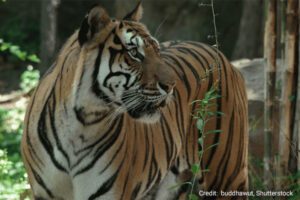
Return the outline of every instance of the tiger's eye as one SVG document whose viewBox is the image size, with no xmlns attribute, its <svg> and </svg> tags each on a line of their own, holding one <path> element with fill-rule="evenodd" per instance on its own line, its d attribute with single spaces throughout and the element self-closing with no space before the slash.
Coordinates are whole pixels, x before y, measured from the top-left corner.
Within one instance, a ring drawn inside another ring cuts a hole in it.
<svg viewBox="0 0 300 200">
<path fill-rule="evenodd" d="M 137 49 L 135 48 L 131 48 L 133 49 L 130 49 L 129 53 L 133 56 L 137 56 Z"/>
</svg>

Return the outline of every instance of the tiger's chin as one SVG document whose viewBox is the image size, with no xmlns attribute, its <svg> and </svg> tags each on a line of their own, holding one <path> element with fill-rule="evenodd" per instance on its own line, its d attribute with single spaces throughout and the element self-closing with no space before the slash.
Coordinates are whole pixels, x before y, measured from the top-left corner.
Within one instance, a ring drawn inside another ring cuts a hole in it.
<svg viewBox="0 0 300 200">
<path fill-rule="evenodd" d="M 152 109 L 154 110 L 141 111 L 143 112 L 136 110 L 128 111 L 128 113 L 131 117 L 140 122 L 148 124 L 152 124 L 156 123 L 160 120 L 161 114 L 159 110 L 160 109 Z"/>
<path fill-rule="evenodd" d="M 127 114 L 128 112 L 129 116 L 138 121 L 144 123 L 149 124 L 158 123 L 161 117 L 161 109 L 167 106 L 170 101 L 170 98 L 167 98 L 162 101 L 158 102 L 146 103 L 147 104 L 141 103 L 136 105 L 135 109 L 127 109 Z"/>
</svg>

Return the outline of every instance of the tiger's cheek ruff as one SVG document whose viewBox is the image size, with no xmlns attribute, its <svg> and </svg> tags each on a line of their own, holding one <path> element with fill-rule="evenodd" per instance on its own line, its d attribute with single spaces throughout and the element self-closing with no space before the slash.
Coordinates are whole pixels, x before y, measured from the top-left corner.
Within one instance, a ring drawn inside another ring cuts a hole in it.
<svg viewBox="0 0 300 200">
<path fill-rule="evenodd" d="M 115 27 L 112 32 L 104 44 L 100 47 L 102 52 L 99 56 L 99 61 L 94 68 L 98 68 L 96 73 L 95 73 L 97 77 L 96 80 L 100 90 L 106 95 L 107 103 L 112 102 L 116 103 L 119 107 L 122 103 L 121 98 L 127 91 L 137 87 L 139 78 L 140 71 L 140 67 L 130 66 L 135 64 L 128 61 L 129 56 L 128 49 L 122 42 L 126 36 L 117 34 Z M 120 31 L 123 33 L 125 31 Z M 134 94 L 130 94 L 131 96 Z"/>
</svg>

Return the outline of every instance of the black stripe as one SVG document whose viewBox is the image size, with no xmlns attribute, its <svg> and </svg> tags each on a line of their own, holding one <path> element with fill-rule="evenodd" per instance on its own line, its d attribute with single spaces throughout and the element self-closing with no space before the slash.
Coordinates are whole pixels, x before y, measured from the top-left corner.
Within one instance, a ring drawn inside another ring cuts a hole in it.
<svg viewBox="0 0 300 200">
<path fill-rule="evenodd" d="M 146 165 L 149 158 L 149 141 L 147 127 L 148 126 L 144 126 L 144 130 L 145 142 L 145 154 L 144 158 L 143 171 L 145 170 Z"/>
<path fill-rule="evenodd" d="M 211 183 L 208 188 L 209 192 L 211 190 L 220 190 L 222 185 L 222 181 L 224 180 L 225 175 L 227 171 L 227 167 L 228 165 L 229 159 L 231 152 L 230 150 L 233 149 L 232 144 L 233 140 L 232 138 L 234 130 L 234 111 L 232 111 L 231 115 L 230 124 L 229 128 L 227 141 L 225 147 L 225 151 L 223 155 L 221 160 L 219 163 L 218 169 L 217 171 L 222 175 L 215 176 L 214 180 Z"/>
<path fill-rule="evenodd" d="M 114 40 L 113 40 L 115 44 L 120 45 L 122 45 L 122 43 L 118 35 L 116 33 L 114 36 Z M 114 30 L 115 32 L 115 29 Z"/>
<path fill-rule="evenodd" d="M 140 181 L 135 187 L 133 191 L 130 199 L 132 200 L 136 200 L 136 198 L 140 190 L 142 184 L 141 183 Z"/>
<path fill-rule="evenodd" d="M 232 182 L 233 184 L 234 179 L 237 178 L 238 173 L 240 172 L 242 167 L 242 163 L 244 159 L 243 157 L 244 147 L 244 134 L 243 136 L 244 132 L 245 134 L 243 125 L 240 121 L 239 126 L 240 126 L 239 137 L 239 149 L 236 162 L 237 162 L 235 166 L 234 170 L 230 176 L 226 179 L 225 189 L 226 191 L 229 187 Z M 244 113 L 241 113 L 239 109 L 238 115 L 239 119 L 243 119 Z M 234 127 L 230 127 L 230 128 L 235 129 Z M 232 146 L 229 148 L 232 149 Z M 233 113 L 235 113 L 234 110 Z M 238 101 L 240 101 L 239 99 Z"/>
<path fill-rule="evenodd" d="M 95 199 L 100 196 L 108 192 L 112 187 L 117 178 L 117 176 L 119 173 L 119 171 L 121 167 L 121 164 L 120 166 L 117 170 L 109 179 L 104 182 L 98 190 L 88 198 L 88 200 L 92 200 Z"/>
<path fill-rule="evenodd" d="M 208 67 L 208 70 L 211 70 L 209 63 L 209 62 L 204 56 L 201 52 L 197 51 L 196 50 L 192 48 L 187 48 L 185 45 L 184 47 L 180 47 L 178 50 L 191 55 L 200 63 L 200 66 L 204 72 L 205 76 L 200 78 L 203 79 L 209 78 L 209 87 L 211 87 L 212 77 L 212 72 L 211 74 L 210 72 L 208 77 L 205 77 L 207 76 L 206 72 Z"/>
<path fill-rule="evenodd" d="M 50 112 L 49 111 L 50 123 L 52 131 L 56 144 L 56 145 L 58 149 L 62 154 L 67 161 L 68 165 L 69 168 L 70 166 L 70 161 L 69 157 L 66 152 L 63 148 L 60 140 L 57 133 L 55 122 L 56 121 L 55 116 L 56 104 L 56 100 L 55 93 L 53 93 L 52 102 L 52 112 L 50 109 L 50 104 L 48 104 L 48 108 Z"/>
<path fill-rule="evenodd" d="M 60 75 L 59 73 L 60 77 L 60 88 L 59 86 L 60 93 L 60 97 L 62 93 L 62 88 L 63 84 L 62 81 L 64 73 L 63 72 L 65 66 L 66 60 L 67 62 L 69 55 L 70 57 L 71 52 L 75 49 L 73 49 L 68 52 L 66 57 L 65 57 L 63 62 L 61 66 Z"/>
<path fill-rule="evenodd" d="M 51 160 L 57 169 L 58 169 L 64 172 L 68 172 L 67 171 L 56 159 L 54 153 L 53 147 L 51 143 L 48 138 L 47 133 L 48 128 L 46 126 L 46 116 L 48 116 L 47 113 L 46 108 L 47 110 L 47 104 L 49 103 L 49 99 L 52 97 L 53 89 L 55 88 L 53 88 L 45 104 L 39 119 L 38 124 L 37 130 L 40 142 L 41 142 L 44 148 L 48 154 Z"/>
<path fill-rule="evenodd" d="M 110 137 L 105 143 L 98 148 L 94 156 L 94 158 L 91 162 L 81 169 L 76 172 L 74 176 L 74 177 L 87 171 L 92 168 L 99 159 L 108 149 L 112 147 L 113 143 L 114 144 L 118 137 L 121 131 L 123 124 L 123 114 L 122 117 L 120 119 L 118 124 L 116 124 L 117 127 L 113 134 Z"/>
<path fill-rule="evenodd" d="M 122 193 L 121 197 L 124 197 L 124 192 L 125 194 L 127 184 L 128 184 L 130 173 L 127 173 L 125 181 L 123 186 Z"/>
<path fill-rule="evenodd" d="M 211 58 L 211 59 L 216 60 L 214 59 L 218 58 L 218 55 L 214 56 L 213 53 L 215 54 L 216 54 L 216 50 L 215 50 L 210 47 L 210 50 L 214 51 L 212 52 L 214 53 L 210 52 L 207 48 L 208 48 L 208 46 L 201 43 L 195 42 L 191 42 L 189 41 L 185 43 L 192 45 L 193 45 L 199 48 L 208 54 Z M 208 89 L 210 89 L 212 85 L 213 78 L 212 76 L 212 72 L 210 72 L 214 69 L 210 68 L 213 67 L 209 64 L 208 63 L 209 71 L 210 71 L 209 75 L 209 82 Z"/>
<path fill-rule="evenodd" d="M 162 134 L 164 141 L 165 148 L 167 155 L 166 154 L 167 158 L 167 163 L 169 163 L 171 159 L 172 147 L 172 143 L 168 141 L 169 136 L 168 138 L 167 139 L 166 135 L 168 131 L 169 130 L 165 130 L 165 120 L 162 115 L 161 118 L 160 122 L 162 126 L 161 128 Z M 167 134 L 169 135 L 169 133 Z"/>
<path fill-rule="evenodd" d="M 112 72 L 108 74 L 105 79 L 103 85 L 105 87 L 109 87 L 108 83 L 107 83 L 109 79 L 115 76 L 124 76 L 126 78 L 126 82 L 123 86 L 126 90 L 130 89 L 128 87 L 129 81 L 131 77 L 131 75 L 127 73 L 121 72 Z"/>
<path fill-rule="evenodd" d="M 227 70 L 230 70 L 230 68 L 225 66 L 229 66 L 225 64 L 224 58 L 218 51 L 219 56 L 221 59 L 222 64 L 223 68 L 224 76 L 222 76 L 226 79 L 225 80 L 223 83 L 225 83 L 226 101 L 230 100 L 229 99 L 229 93 L 228 82 L 227 77 L 228 79 L 227 74 Z"/>
<path fill-rule="evenodd" d="M 176 66 L 173 66 L 175 65 L 170 62 L 172 61 L 166 60 L 169 58 L 163 55 L 161 55 L 161 56 L 166 64 L 173 69 L 173 70 L 176 74 L 179 79 L 183 81 L 184 81 L 183 74 L 183 72 L 179 72 Z"/>
<path fill-rule="evenodd" d="M 120 22 L 119 27 L 117 28 L 122 29 L 124 25 L 123 22 Z"/>
<path fill-rule="evenodd" d="M 199 55 L 203 56 L 198 52 L 195 52 L 195 50 L 191 48 L 189 48 L 186 46 L 182 47 L 178 47 L 177 50 L 185 54 L 189 54 L 188 55 L 193 57 L 193 58 L 199 62 L 202 69 L 203 70 L 205 71 L 205 66 L 208 66 L 208 64 L 206 65 L 204 65 L 203 61 L 197 56 Z"/>
<path fill-rule="evenodd" d="M 173 174 L 175 175 L 179 175 L 179 171 L 177 167 L 173 165 L 170 169 Z"/>
<path fill-rule="evenodd" d="M 176 99 L 175 102 L 176 106 L 175 107 L 176 113 L 176 117 L 177 123 L 175 124 L 178 124 L 182 142 L 183 142 L 184 134 L 185 136 L 184 120 L 182 103 L 180 93 L 176 88 L 174 91 L 174 95 Z"/>
<path fill-rule="evenodd" d="M 24 159 L 25 159 L 27 164 L 29 165 L 30 169 L 31 170 L 34 177 L 38 184 L 45 190 L 47 194 L 50 198 L 54 198 L 54 197 L 52 193 L 49 188 L 48 188 L 43 180 L 37 172 L 35 171 L 25 155 L 24 154 Z"/>
<path fill-rule="evenodd" d="M 101 60 L 101 58 L 104 46 L 102 43 L 99 47 L 99 50 L 98 55 L 95 62 L 94 69 L 92 77 L 92 92 L 99 98 L 103 100 L 107 103 L 110 103 L 111 101 L 109 97 L 100 89 L 100 85 L 97 79 L 97 78 L 99 71 Z"/>
<path fill-rule="evenodd" d="M 194 137 L 195 133 L 194 132 L 195 128 L 192 124 L 194 120 L 193 117 L 190 117 L 189 126 L 189 130 L 187 132 L 188 135 L 187 136 L 185 148 L 186 146 L 186 156 L 188 167 L 189 168 L 191 168 L 191 165 L 194 164 L 195 161 L 195 157 L 193 157 L 198 155 L 194 153 L 195 150 L 199 150 L 197 152 L 202 149 L 198 148 L 201 146 L 199 145 L 198 144 L 196 148 L 195 145 L 196 142 L 192 140 L 192 147 L 190 147 L 189 141 L 192 139 L 189 137 Z M 192 151 L 192 157 L 194 160 L 190 161 L 189 149 L 193 150 Z M 196 103 L 194 103 L 193 102 L 191 111 L 192 109 L 194 112 L 196 105 Z M 197 133 L 196 138 L 198 138 L 198 134 Z M 198 133 L 198 131 L 195 132 Z"/>
<path fill-rule="evenodd" d="M 75 113 L 75 115 L 77 119 L 82 125 L 86 126 L 93 125 L 100 122 L 101 121 L 108 116 L 105 112 L 97 111 L 92 112 L 88 113 L 86 113 L 83 107 L 77 108 L 78 107 L 74 107 L 73 109 Z M 94 116 L 94 119 L 93 119 L 89 121 L 87 119 L 88 116 Z"/>
<path fill-rule="evenodd" d="M 81 153 L 87 150 L 89 150 L 95 146 L 109 136 L 109 134 L 119 122 L 116 120 L 110 123 L 110 127 L 107 130 L 101 137 L 91 144 L 87 146 L 86 146 L 79 150 L 73 153 L 76 155 L 76 156 Z"/>
<path fill-rule="evenodd" d="M 190 63 L 184 58 L 178 55 L 177 56 L 180 60 L 184 62 L 184 63 L 190 70 L 195 78 L 196 78 L 198 84 L 199 82 L 200 84 L 200 78 L 199 74 L 191 64 L 192 63 Z"/>
<path fill-rule="evenodd" d="M 31 139 L 29 135 L 29 126 L 30 128 L 29 123 L 32 121 L 30 120 L 33 107 L 33 106 L 35 103 L 37 92 L 40 86 L 40 84 L 39 84 L 35 91 L 30 107 L 28 110 L 28 115 L 26 127 L 26 142 L 29 148 L 29 151 L 33 153 L 32 159 L 35 160 L 35 158 L 37 159 L 38 163 L 42 165 L 43 167 L 44 165 L 44 164 L 37 154 L 31 142 Z"/>
<path fill-rule="evenodd" d="M 218 145 L 215 145 L 215 146 L 211 148 L 211 152 L 207 162 L 206 165 L 206 169 L 207 169 L 209 165 L 210 165 L 216 151 Z M 222 112 L 222 98 L 217 98 L 217 110 L 218 112 Z M 222 121 L 222 117 L 217 117 L 216 130 L 220 130 L 221 129 Z M 214 137 L 213 144 L 217 144 L 219 142 L 220 138 L 220 134 L 214 134 Z M 222 96 L 221 80 L 220 82 L 219 80 L 218 91 L 218 95 L 221 96 Z M 218 72 L 221 73 L 221 72 L 222 71 Z"/>
<path fill-rule="evenodd" d="M 187 77 L 183 68 L 183 67 L 174 55 L 166 54 L 165 53 L 166 57 L 167 58 L 175 63 L 177 68 L 179 68 L 182 72 L 182 76 L 184 83 L 185 86 L 187 90 L 188 98 L 190 98 L 191 91 L 191 87 Z"/>
<path fill-rule="evenodd" d="M 166 167 L 169 168 L 173 161 L 176 155 L 177 150 L 176 147 L 172 134 L 170 127 L 166 120 L 164 115 L 162 115 L 161 118 L 163 119 L 162 122 L 163 128 L 164 130 L 164 126 L 166 130 L 165 132 L 163 129 L 163 134 L 167 133 L 170 140 L 171 155 L 166 162 L 170 164 Z"/>
<path fill-rule="evenodd" d="M 115 49 L 111 47 L 108 48 L 110 54 L 109 61 L 109 68 L 111 69 L 114 63 L 115 59 L 115 58 L 117 54 L 122 52 L 122 49 L 120 50 Z"/>
<path fill-rule="evenodd" d="M 100 174 L 101 174 L 108 169 L 108 168 L 116 158 L 120 151 L 124 145 L 125 141 L 126 141 L 124 137 L 123 138 L 121 141 L 120 139 L 121 143 L 116 151 L 113 155 L 110 160 L 106 165 L 103 170 L 101 170 Z M 125 134 L 124 135 L 125 137 Z"/>
<path fill-rule="evenodd" d="M 149 185 L 153 183 L 156 176 L 155 176 L 158 171 L 159 171 L 158 169 L 158 165 L 157 161 L 155 157 L 155 151 L 154 144 L 152 144 L 152 151 L 153 149 L 152 155 L 150 169 L 148 177 L 148 182 L 147 180 L 146 188 L 148 188 L 151 186 Z"/>
<path fill-rule="evenodd" d="M 88 149 L 88 151 L 84 154 L 78 159 L 77 159 L 76 163 L 71 166 L 70 169 L 71 170 L 72 170 L 81 163 L 84 159 L 84 158 L 88 157 L 88 156 L 92 151 L 94 149 L 90 148 L 92 149 Z"/>
<path fill-rule="evenodd" d="M 28 153 L 29 151 L 30 157 L 31 157 L 33 161 L 35 166 L 41 171 L 42 171 L 42 169 L 36 159 L 36 157 L 34 157 L 33 153 L 29 147 L 28 149 Z M 22 155 L 23 157 L 23 154 L 25 154 L 25 148 L 26 147 L 22 148 L 24 153 L 23 152 Z M 43 166 L 44 166 L 44 165 L 42 162 Z"/>
</svg>

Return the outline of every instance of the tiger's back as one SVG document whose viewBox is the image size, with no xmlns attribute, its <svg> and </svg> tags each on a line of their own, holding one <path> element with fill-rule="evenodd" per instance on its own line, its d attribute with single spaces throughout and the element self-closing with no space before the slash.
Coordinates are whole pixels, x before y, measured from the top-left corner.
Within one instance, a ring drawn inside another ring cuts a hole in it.
<svg viewBox="0 0 300 200">
<path fill-rule="evenodd" d="M 232 66 L 225 56 L 216 49 L 202 43 L 190 42 L 167 42 L 162 54 L 168 64 L 176 68 L 181 77 L 185 87 L 180 92 L 181 102 L 186 98 L 190 102 L 203 99 L 205 94 L 213 87 L 218 91 L 219 98 L 211 102 L 218 104 L 215 108 L 209 111 L 221 114 L 210 120 L 205 125 L 205 132 L 216 132 L 213 134 L 206 134 L 204 142 L 205 151 L 202 160 L 202 169 L 205 171 L 201 179 L 203 190 L 208 191 L 228 191 L 232 190 L 245 191 L 248 189 L 248 172 L 247 168 L 248 146 L 248 118 L 247 97 L 245 89 L 245 82 L 240 72 Z M 189 116 L 186 125 L 186 140 L 183 144 L 184 154 L 182 157 L 188 156 L 188 168 L 198 160 L 201 149 L 197 148 L 200 135 L 196 125 L 196 120 Z M 185 111 L 191 114 L 197 109 L 196 104 L 190 104 L 191 109 Z"/>
</svg>

